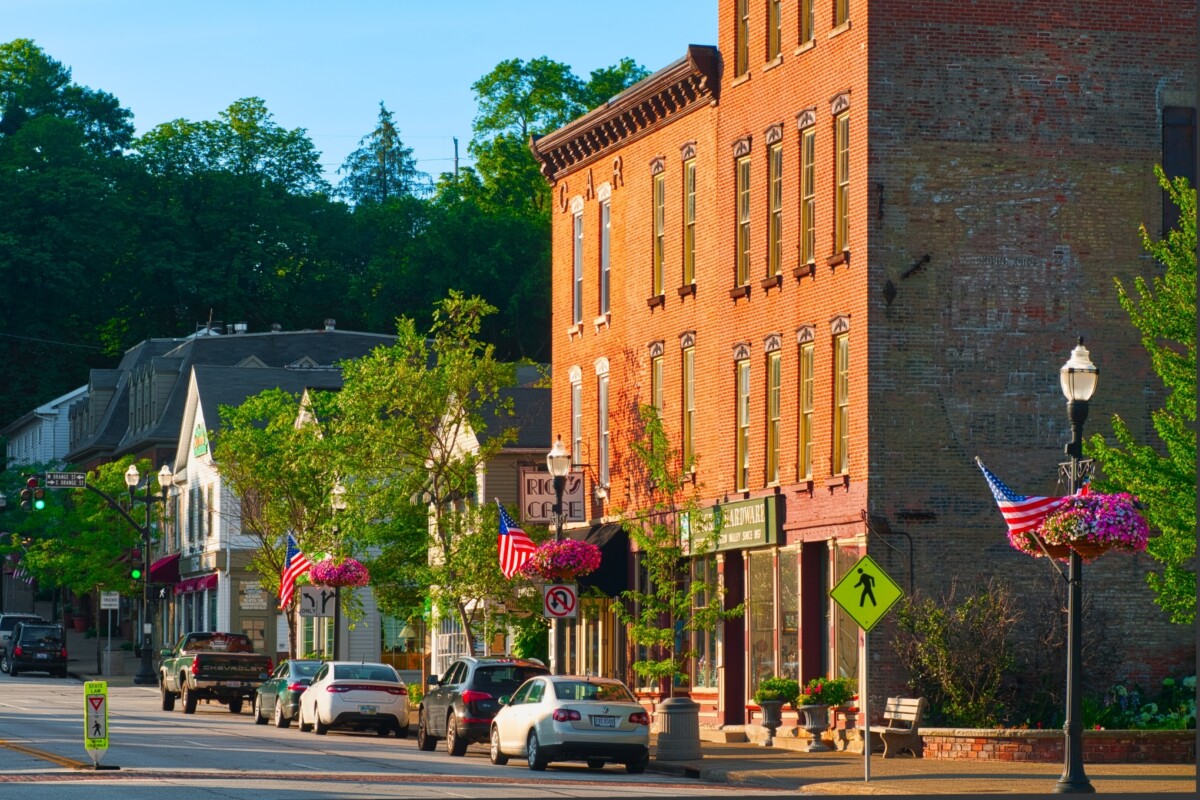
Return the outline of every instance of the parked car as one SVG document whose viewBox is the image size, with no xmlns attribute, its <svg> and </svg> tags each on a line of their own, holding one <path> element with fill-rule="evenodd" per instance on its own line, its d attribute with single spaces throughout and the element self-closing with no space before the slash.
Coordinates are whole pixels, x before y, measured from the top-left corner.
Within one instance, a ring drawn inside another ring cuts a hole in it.
<svg viewBox="0 0 1200 800">
<path fill-rule="evenodd" d="M 409 707 L 408 690 L 393 667 L 381 663 L 336 661 L 322 664 L 299 699 L 297 718 L 299 730 L 324 735 L 332 728 L 373 729 L 382 737 L 393 731 L 401 738 L 407 737 L 409 730 Z"/>
<path fill-rule="evenodd" d="M 158 672 L 162 711 L 172 711 L 177 697 L 181 700 L 183 714 L 194 714 L 199 700 L 214 700 L 227 705 L 231 713 L 240 714 L 244 700 L 253 697 L 259 685 L 271 675 L 274 666 L 270 657 L 255 653 L 251 640 L 245 634 L 218 632 L 194 632 L 183 635 L 174 648 L 161 650 L 162 659 Z"/>
<path fill-rule="evenodd" d="M 292 719 L 296 719 L 300 696 L 309 685 L 323 662 L 319 660 L 285 660 L 280 663 L 271 677 L 258 688 L 255 698 L 253 715 L 256 724 L 266 724 L 270 718 L 278 728 L 288 728 Z"/>
<path fill-rule="evenodd" d="M 58 677 L 66 677 L 68 656 L 62 625 L 37 621 L 21 620 L 14 626 L 9 642 L 8 673 L 16 677 L 20 672 L 31 671 L 47 672 Z"/>
<path fill-rule="evenodd" d="M 0 615 L 0 671 L 8 672 L 9 666 L 7 653 L 8 643 L 15 625 L 20 621 L 47 622 L 37 614 L 29 613 L 7 613 Z"/>
<path fill-rule="evenodd" d="M 630 774 L 645 772 L 649 758 L 649 715 L 623 683 L 618 680 L 576 676 L 541 676 L 525 682 L 511 697 L 501 698 L 502 707 L 490 727 L 490 756 L 493 764 L 504 765 L 511 756 L 525 756 L 530 770 L 543 770 L 553 761 L 585 761 L 589 769 L 602 769 L 607 762 L 623 763 Z"/>
</svg>

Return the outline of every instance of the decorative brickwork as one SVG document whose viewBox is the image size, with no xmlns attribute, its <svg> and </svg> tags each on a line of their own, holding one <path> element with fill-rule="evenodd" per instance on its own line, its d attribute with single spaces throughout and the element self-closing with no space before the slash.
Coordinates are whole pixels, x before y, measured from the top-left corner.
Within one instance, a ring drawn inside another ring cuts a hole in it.
<svg viewBox="0 0 1200 800">
<path fill-rule="evenodd" d="M 968 759 L 1002 761 L 1025 761 L 1045 763 L 1061 763 L 1064 759 L 1064 734 L 1058 730 L 923 729 L 924 757 L 930 759 Z M 1085 763 L 1196 763 L 1196 737 L 1194 731 L 1084 730 L 1083 735 L 1083 755 Z"/>
</svg>

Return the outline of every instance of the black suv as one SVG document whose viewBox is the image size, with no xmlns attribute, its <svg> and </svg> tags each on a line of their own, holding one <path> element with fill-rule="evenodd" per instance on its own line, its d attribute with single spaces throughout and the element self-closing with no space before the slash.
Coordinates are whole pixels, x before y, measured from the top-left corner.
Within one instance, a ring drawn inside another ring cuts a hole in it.
<svg viewBox="0 0 1200 800">
<path fill-rule="evenodd" d="M 0 615 L 0 672 L 8 672 L 9 667 L 8 656 L 8 642 L 17 623 L 23 621 L 46 622 L 42 617 L 33 613 L 6 613 Z"/>
<path fill-rule="evenodd" d="M 417 743 L 420 750 L 433 751 L 439 738 L 445 738 L 448 753 L 453 756 L 464 756 L 469 743 L 489 742 L 491 720 L 500 709 L 499 697 L 511 694 L 529 678 L 549 674 L 547 667 L 539 661 L 505 657 L 464 657 L 454 661 L 440 681 L 433 674 L 429 677 L 427 691 L 419 707 Z"/>
<path fill-rule="evenodd" d="M 19 621 L 14 628 L 9 642 L 8 663 L 8 671 L 10 675 L 15 676 L 24 671 L 44 671 L 60 677 L 67 677 L 67 653 L 62 625 L 30 621 Z"/>
</svg>

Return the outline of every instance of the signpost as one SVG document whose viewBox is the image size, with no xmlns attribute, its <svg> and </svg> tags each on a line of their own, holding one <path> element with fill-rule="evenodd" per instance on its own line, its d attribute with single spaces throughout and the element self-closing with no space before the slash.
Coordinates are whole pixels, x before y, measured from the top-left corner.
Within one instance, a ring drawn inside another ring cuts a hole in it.
<svg viewBox="0 0 1200 800">
<path fill-rule="evenodd" d="M 100 761 L 109 747 L 108 728 L 108 702 L 107 683 L 103 681 L 92 681 L 84 683 L 84 748 L 93 761 L 94 768 L 99 769 Z"/>
<path fill-rule="evenodd" d="M 86 473 L 82 472 L 45 472 L 45 488 L 86 488 Z"/>
<path fill-rule="evenodd" d="M 574 618 L 578 616 L 578 597 L 576 584 L 547 584 L 543 586 L 544 604 L 544 616 L 551 619 Z"/>
<path fill-rule="evenodd" d="M 112 614 L 113 610 L 119 610 L 120 604 L 120 596 L 118 592 L 114 591 L 101 592 L 100 599 L 100 610 L 108 610 L 107 621 L 107 644 L 105 652 L 106 660 L 105 658 L 104 673 L 106 677 L 111 673 L 111 646 Z"/>
<path fill-rule="evenodd" d="M 860 710 L 864 723 L 863 730 L 864 780 L 870 782 L 870 728 L 868 706 L 868 675 L 869 669 L 867 635 L 898 600 L 904 596 L 904 592 L 886 572 L 868 556 L 864 555 L 830 591 L 830 596 L 860 626 L 859 643 L 860 651 L 859 666 L 861 678 L 859 688 Z"/>
</svg>

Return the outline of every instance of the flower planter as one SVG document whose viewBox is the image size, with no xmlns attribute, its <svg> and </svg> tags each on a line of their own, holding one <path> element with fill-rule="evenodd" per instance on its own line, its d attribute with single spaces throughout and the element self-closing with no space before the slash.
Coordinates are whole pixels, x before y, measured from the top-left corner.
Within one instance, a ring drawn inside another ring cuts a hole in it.
<svg viewBox="0 0 1200 800">
<path fill-rule="evenodd" d="M 1035 531 L 1014 534 L 1010 532 L 1009 541 L 1014 548 L 1034 557 L 1049 556 L 1056 559 L 1067 559 L 1073 550 L 1085 559 L 1093 559 L 1112 550 L 1138 552 L 1145 551 L 1149 534 L 1148 527 L 1139 510 L 1139 502 L 1128 493 L 1082 495 L 1065 498 L 1063 504 L 1044 519 Z"/>
<path fill-rule="evenodd" d="M 804 714 L 805 720 L 804 728 L 811 738 L 805 752 L 822 752 L 831 751 L 830 747 L 823 742 L 821 734 L 828 729 L 828 705 L 802 705 L 797 707 L 797 710 Z"/>
<path fill-rule="evenodd" d="M 768 731 L 768 737 L 764 745 L 769 746 L 773 745 L 776 731 L 782 724 L 782 709 L 784 701 L 780 699 L 774 700 L 764 700 L 758 701 L 762 712 L 761 725 Z"/>
<path fill-rule="evenodd" d="M 550 583 L 563 582 L 572 582 L 579 577 L 592 573 L 600 567 L 601 555 L 599 548 L 592 544 L 569 539 L 548 541 L 541 544 L 522 568 L 522 572 L 527 576 Z"/>
<path fill-rule="evenodd" d="M 369 574 L 365 566 L 355 559 L 348 558 L 337 564 L 331 559 L 325 559 L 314 564 L 311 568 L 309 574 L 310 581 L 315 585 L 333 588 L 366 586 L 369 581 Z"/>
</svg>

